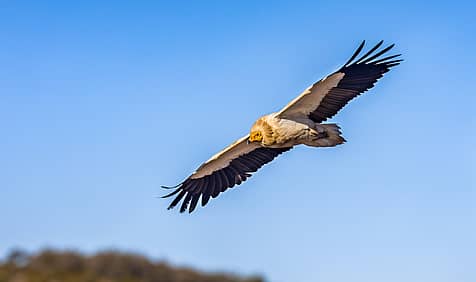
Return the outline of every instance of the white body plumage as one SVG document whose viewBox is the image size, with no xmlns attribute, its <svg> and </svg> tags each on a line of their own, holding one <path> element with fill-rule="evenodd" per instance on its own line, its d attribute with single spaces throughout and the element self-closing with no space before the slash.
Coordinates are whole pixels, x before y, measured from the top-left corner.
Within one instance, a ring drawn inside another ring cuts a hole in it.
<svg viewBox="0 0 476 282">
<path fill-rule="evenodd" d="M 288 147 L 303 144 L 315 147 L 321 147 L 334 146 L 342 143 L 345 141 L 340 135 L 339 127 L 335 124 L 323 124 L 317 123 L 307 118 L 295 118 L 291 119 L 287 118 L 280 118 L 278 113 L 271 113 L 273 114 L 266 115 L 257 120 L 251 129 L 250 136 L 255 132 L 261 132 L 263 137 L 260 144 L 265 147 L 278 148 Z"/>
</svg>

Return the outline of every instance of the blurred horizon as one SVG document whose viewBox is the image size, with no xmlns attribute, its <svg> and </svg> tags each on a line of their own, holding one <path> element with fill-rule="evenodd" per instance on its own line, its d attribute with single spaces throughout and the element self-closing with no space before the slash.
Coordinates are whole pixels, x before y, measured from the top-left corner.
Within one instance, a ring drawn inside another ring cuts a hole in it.
<svg viewBox="0 0 476 282">
<path fill-rule="evenodd" d="M 263 282 L 264 278 L 256 275 L 245 277 L 239 276 L 235 273 L 215 272 L 204 272 L 194 268 L 173 266 L 162 260 L 153 260 L 141 254 L 112 250 L 100 251 L 90 255 L 71 250 L 65 250 L 45 249 L 36 253 L 30 253 L 17 249 L 11 251 L 4 260 L 0 259 L 0 281 L 11 282 L 62 281 L 72 282 L 95 281 L 103 281 L 132 282 L 136 281 L 147 282 L 159 282 L 163 281 L 172 282 Z"/>
<path fill-rule="evenodd" d="M 476 261 L 476 142 L 474 108 L 476 101 L 473 86 L 476 44 L 473 2 L 388 2 L 282 1 L 118 2 L 0 1 L 0 192 L 0 258 L 15 246 L 35 253 L 43 248 L 76 249 L 89 254 L 108 248 L 138 252 L 153 259 L 163 259 L 174 265 L 185 265 L 207 271 L 230 271 L 244 275 L 259 273 L 272 282 L 305 281 L 446 281 L 473 282 L 476 275 L 472 262 Z M 331 121 L 339 124 L 347 141 L 343 146 L 322 149 L 298 147 L 280 156 L 238 187 L 231 189 L 189 215 L 166 209 L 170 201 L 157 198 L 166 193 L 159 185 L 175 185 L 190 175 L 201 163 L 248 132 L 253 122 L 260 116 L 280 109 L 309 86 L 346 62 L 364 38 L 369 48 L 382 39 L 388 44 L 396 43 L 392 53 L 402 53 L 403 62 L 384 76 L 372 89 L 352 101 Z"/>
</svg>

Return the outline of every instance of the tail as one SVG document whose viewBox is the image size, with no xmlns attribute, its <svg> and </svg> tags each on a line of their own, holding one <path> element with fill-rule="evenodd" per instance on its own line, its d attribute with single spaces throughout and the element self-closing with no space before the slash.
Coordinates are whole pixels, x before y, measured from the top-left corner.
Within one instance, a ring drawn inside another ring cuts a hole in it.
<svg viewBox="0 0 476 282">
<path fill-rule="evenodd" d="M 342 132 L 340 131 L 340 127 L 336 124 L 320 124 L 317 126 L 324 129 L 324 133 L 326 137 L 322 137 L 318 139 L 313 142 L 314 143 L 313 145 L 317 147 L 332 147 L 341 144 L 342 144 L 347 141 L 341 136 Z"/>
</svg>

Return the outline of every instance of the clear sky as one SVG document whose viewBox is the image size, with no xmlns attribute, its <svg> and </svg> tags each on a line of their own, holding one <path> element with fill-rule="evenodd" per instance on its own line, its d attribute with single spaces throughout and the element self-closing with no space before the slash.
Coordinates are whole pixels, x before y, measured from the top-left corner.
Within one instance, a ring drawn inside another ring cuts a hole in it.
<svg viewBox="0 0 476 282">
<path fill-rule="evenodd" d="M 473 282 L 476 278 L 476 146 L 475 96 L 476 5 L 468 1 L 405 2 L 279 1 L 103 1 L 0 1 L 0 256 L 15 246 L 34 251 L 46 246 L 78 249 L 89 253 L 104 248 L 138 251 L 154 258 L 208 270 L 222 270 L 248 274 L 261 273 L 271 281 L 382 281 L 389 282 L 430 281 Z M 373 44 L 382 39 L 395 44 L 394 53 L 402 53 L 406 62 L 393 70 L 370 91 L 353 101 L 332 121 L 340 123 L 348 143 L 340 147 L 321 149 L 299 147 L 281 156 L 242 185 L 227 192 L 190 215 L 166 210 L 169 201 L 155 198 L 163 193 L 159 185 L 173 185 L 187 177 L 201 162 L 247 132 L 254 120 L 264 114 L 278 110 L 308 86 L 344 63 L 363 39 Z"/>
</svg>

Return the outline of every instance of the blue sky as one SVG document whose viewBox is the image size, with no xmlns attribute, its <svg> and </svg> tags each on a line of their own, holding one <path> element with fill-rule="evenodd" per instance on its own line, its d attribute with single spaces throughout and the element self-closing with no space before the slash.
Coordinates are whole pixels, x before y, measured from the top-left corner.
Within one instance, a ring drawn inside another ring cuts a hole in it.
<svg viewBox="0 0 476 282">
<path fill-rule="evenodd" d="M 271 281 L 448 281 L 471 282 L 476 278 L 476 155 L 474 69 L 476 62 L 475 5 L 469 1 L 420 3 L 410 2 L 264 1 L 129 2 L 1 1 L 0 6 L 0 225 L 0 256 L 15 246 L 34 251 L 46 246 L 77 249 L 87 252 L 108 248 L 136 251 L 180 265 L 188 265 L 207 270 L 223 270 L 246 274 L 261 273 Z M 244 184 L 224 194 L 190 216 L 166 210 L 168 202 L 155 197 L 164 193 L 158 186 L 175 184 L 191 173 L 204 160 L 247 132 L 253 121 L 261 115 L 280 109 L 310 84 L 341 66 L 363 39 L 375 44 L 380 38 L 396 45 L 394 52 L 402 53 L 406 61 L 387 75 L 372 90 L 353 101 L 332 121 L 340 123 L 348 143 L 335 148 L 319 149 L 301 147 L 279 157 Z"/>
</svg>

